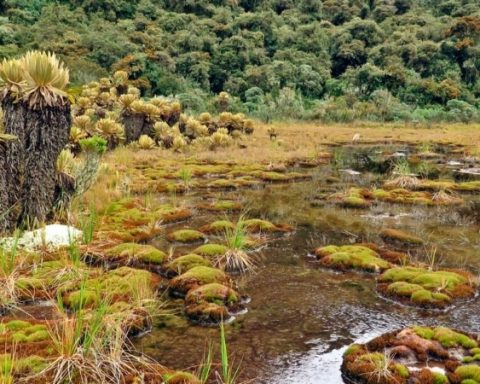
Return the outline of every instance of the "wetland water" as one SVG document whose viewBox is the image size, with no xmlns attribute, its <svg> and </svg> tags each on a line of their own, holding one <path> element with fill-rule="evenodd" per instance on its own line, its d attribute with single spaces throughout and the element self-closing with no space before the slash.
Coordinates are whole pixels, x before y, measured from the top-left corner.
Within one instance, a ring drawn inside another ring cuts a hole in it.
<svg viewBox="0 0 480 384">
<path fill-rule="evenodd" d="M 326 184 L 326 177 L 332 173 L 328 165 L 308 170 L 314 174 L 314 180 L 290 184 L 270 184 L 264 188 L 225 192 L 195 192 L 173 198 L 193 205 L 206 198 L 241 198 L 248 211 L 248 216 L 265 218 L 274 222 L 294 224 L 297 231 L 287 236 L 275 238 L 261 251 L 262 259 L 257 272 L 237 279 L 241 292 L 251 296 L 247 314 L 238 316 L 236 320 L 226 327 L 228 346 L 235 362 L 241 364 L 241 378 L 255 383 L 276 384 L 298 383 L 305 384 L 323 383 L 336 384 L 343 383 L 340 371 L 343 350 L 352 342 L 365 341 L 388 331 L 414 324 L 430 325 L 439 324 L 469 331 L 479 331 L 480 323 L 478 301 L 474 300 L 443 312 L 435 311 L 428 312 L 387 301 L 376 294 L 374 279 L 355 273 L 342 274 L 321 268 L 307 255 L 316 247 L 328 244 L 347 244 L 364 241 L 382 243 L 378 235 L 382 228 L 398 228 L 415 234 L 426 241 L 426 245 L 412 252 L 412 257 L 425 262 L 435 254 L 435 263 L 447 267 L 464 267 L 477 274 L 480 269 L 480 246 L 479 223 L 475 221 L 474 205 L 469 205 L 472 200 L 479 199 L 474 195 L 464 195 L 468 207 L 429 207 L 381 203 L 368 210 L 346 209 L 335 207 L 317 198 L 325 192 L 343 190 L 347 184 L 368 186 L 381 183 L 381 176 L 365 173 L 358 176 L 346 176 L 338 183 Z M 166 366 L 182 370 L 197 366 L 202 360 L 208 341 L 218 342 L 219 329 L 190 325 L 179 316 L 177 321 L 161 321 L 151 332 L 136 340 L 136 346 Z M 216 219 L 223 218 L 224 214 L 205 214 L 199 211 L 191 222 L 172 225 L 172 229 L 187 227 L 197 228 Z M 168 243 L 161 237 L 152 242 L 161 249 L 168 249 Z M 451 155 L 437 162 L 443 164 L 457 157 Z M 174 306 L 169 310 L 181 312 L 183 306 L 179 301 L 178 307 Z M 449 171 L 441 166 L 444 176 L 449 176 Z M 178 254 L 189 249 L 176 248 Z"/>
</svg>

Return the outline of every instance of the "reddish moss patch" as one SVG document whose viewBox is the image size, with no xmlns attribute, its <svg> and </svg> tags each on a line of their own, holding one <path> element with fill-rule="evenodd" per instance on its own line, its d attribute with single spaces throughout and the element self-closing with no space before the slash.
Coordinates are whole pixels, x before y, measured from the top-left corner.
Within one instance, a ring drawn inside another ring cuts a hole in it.
<svg viewBox="0 0 480 384">
<path fill-rule="evenodd" d="M 277 225 L 270 222 L 266 220 L 256 219 L 248 219 L 243 221 L 243 224 L 246 231 L 250 233 L 285 233 L 293 231 L 293 227 L 286 225 Z"/>
<path fill-rule="evenodd" d="M 243 207 L 241 203 L 235 201 L 229 200 L 219 200 L 214 202 L 208 203 L 203 203 L 198 205 L 197 208 L 203 210 L 220 212 L 223 211 L 240 211 Z"/>
<path fill-rule="evenodd" d="M 238 305 L 240 298 L 237 292 L 229 287 L 216 283 L 210 283 L 191 290 L 187 293 L 185 304 L 186 304 L 185 313 L 192 321 L 200 323 L 218 323 L 227 320 L 231 317 L 230 313 L 235 307 L 238 311 Z"/>
<path fill-rule="evenodd" d="M 423 244 L 424 242 L 422 239 L 414 235 L 400 230 L 388 228 L 381 231 L 380 236 L 384 241 L 390 243 L 403 245 L 408 246 L 418 246 Z"/>
<path fill-rule="evenodd" d="M 354 344 L 348 348 L 343 357 L 342 372 L 344 376 L 355 383 L 368 384 L 380 384 L 406 383 L 433 384 L 463 383 L 475 376 L 478 366 L 464 364 L 462 355 L 471 356 L 478 350 L 478 336 L 446 328 L 411 327 L 401 330 L 387 333 L 372 340 L 365 344 Z M 444 369 L 444 374 L 431 369 L 432 365 Z"/>
</svg>

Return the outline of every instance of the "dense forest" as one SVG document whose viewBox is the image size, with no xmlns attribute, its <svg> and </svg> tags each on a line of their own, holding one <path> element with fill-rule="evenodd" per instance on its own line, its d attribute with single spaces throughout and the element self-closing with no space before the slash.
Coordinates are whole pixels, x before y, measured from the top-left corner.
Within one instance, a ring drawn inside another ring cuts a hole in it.
<svg viewBox="0 0 480 384">
<path fill-rule="evenodd" d="M 480 1 L 474 0 L 168 0 L 0 0 L 0 57 L 11 57 L 31 49 L 54 51 L 67 62 L 74 84 L 78 85 L 106 76 L 118 70 L 127 71 L 133 84 L 141 89 L 144 95 L 170 95 L 179 99 L 187 110 L 199 111 L 215 109 L 215 96 L 224 90 L 232 96 L 228 107 L 233 111 L 247 112 L 267 120 L 277 117 L 316 118 L 332 121 L 350 121 L 354 119 L 435 121 L 468 121 L 480 119 Z"/>
</svg>

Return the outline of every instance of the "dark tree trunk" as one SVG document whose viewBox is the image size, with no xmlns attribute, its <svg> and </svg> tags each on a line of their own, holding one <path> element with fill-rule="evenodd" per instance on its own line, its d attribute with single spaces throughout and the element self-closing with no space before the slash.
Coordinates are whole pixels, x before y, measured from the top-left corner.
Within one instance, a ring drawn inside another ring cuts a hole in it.
<svg viewBox="0 0 480 384">
<path fill-rule="evenodd" d="M 4 230 L 11 230 L 17 225 L 27 222 L 44 222 L 52 211 L 54 203 L 57 180 L 56 161 L 60 152 L 68 142 L 71 124 L 70 103 L 39 109 L 33 109 L 23 102 L 14 103 L 12 99 L 7 96 L 2 100 L 2 108 L 4 112 L 5 133 L 15 135 L 17 139 L 7 143 L 3 154 L 5 165 L 5 171 L 4 175 L 8 198 L 6 202 L 0 202 L 0 211 L 5 210 L 4 203 L 10 212 L 5 223 L 0 228 Z"/>
<path fill-rule="evenodd" d="M 0 139 L 0 233 L 7 231 L 7 224 L 9 212 L 9 200 L 7 179 L 6 170 L 7 170 L 6 159 L 7 145 L 9 145 L 9 142 L 2 142 Z"/>
<path fill-rule="evenodd" d="M 143 133 L 145 124 L 146 124 L 146 120 L 144 116 L 140 114 L 128 114 L 124 113 L 122 116 L 122 122 L 124 126 L 125 130 L 125 138 L 127 144 L 138 140 Z"/>
</svg>

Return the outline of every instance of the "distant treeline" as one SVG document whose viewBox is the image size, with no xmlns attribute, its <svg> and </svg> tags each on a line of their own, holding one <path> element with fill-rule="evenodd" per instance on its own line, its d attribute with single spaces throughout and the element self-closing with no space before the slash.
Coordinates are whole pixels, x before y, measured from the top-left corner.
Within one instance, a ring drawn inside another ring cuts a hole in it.
<svg viewBox="0 0 480 384">
<path fill-rule="evenodd" d="M 355 119 L 436 121 L 480 121 L 480 8 L 478 0 L 179 0 L 0 0 L 0 57 L 10 57 L 30 49 L 54 51 L 68 63 L 74 84 L 81 84 L 123 70 L 127 71 L 133 84 L 141 89 L 144 95 L 171 95 L 177 97 L 188 110 L 203 111 L 213 107 L 212 96 L 224 90 L 232 96 L 229 108 L 233 111 L 247 112 L 267 120 L 277 118 L 317 118 L 334 121 L 349 121 Z"/>
</svg>

